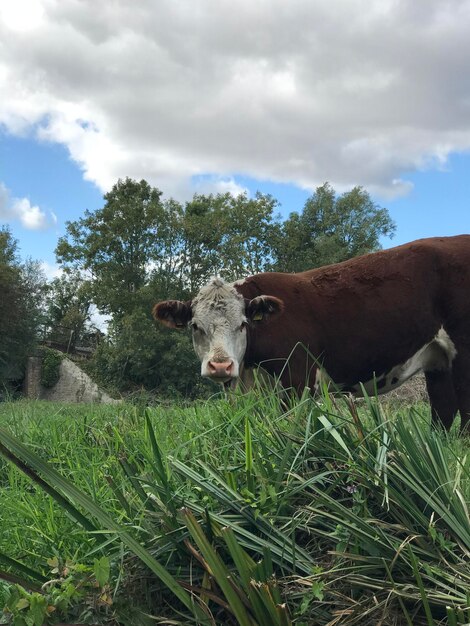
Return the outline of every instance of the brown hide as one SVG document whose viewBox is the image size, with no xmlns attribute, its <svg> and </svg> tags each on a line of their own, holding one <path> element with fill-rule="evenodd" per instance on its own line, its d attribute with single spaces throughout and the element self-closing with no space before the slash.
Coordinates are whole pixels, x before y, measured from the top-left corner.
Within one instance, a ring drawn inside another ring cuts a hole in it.
<svg viewBox="0 0 470 626">
<path fill-rule="evenodd" d="M 266 273 L 255 275 L 236 285 L 236 289 L 248 300 L 262 294 L 275 296 L 284 302 L 284 313 L 270 322 L 253 322 L 244 363 L 248 366 L 261 363 L 271 373 L 280 375 L 287 358 L 300 341 L 322 364 L 334 382 L 348 387 L 371 379 L 406 361 L 435 337 L 440 328 L 444 328 L 458 351 L 452 371 L 454 390 L 448 389 L 450 398 L 456 391 L 459 407 L 466 417 L 470 412 L 470 234 L 455 237 L 424 239 L 336 264 L 296 274 Z M 307 383 L 313 389 L 315 373 L 307 359 L 305 349 L 297 347 L 281 377 L 283 383 L 301 389 Z M 457 410 L 454 405 L 441 419 L 448 423 Z M 427 380 L 433 411 L 439 402 L 433 402 L 431 380 Z"/>
</svg>

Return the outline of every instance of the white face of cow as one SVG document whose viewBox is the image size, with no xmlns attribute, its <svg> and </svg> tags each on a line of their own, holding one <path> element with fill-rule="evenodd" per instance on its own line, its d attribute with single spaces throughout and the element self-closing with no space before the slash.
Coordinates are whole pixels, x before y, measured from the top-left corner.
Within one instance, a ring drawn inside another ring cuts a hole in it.
<svg viewBox="0 0 470 626">
<path fill-rule="evenodd" d="M 201 375 L 222 383 L 230 383 L 235 384 L 240 372 L 247 346 L 247 325 L 254 321 L 260 321 L 280 312 L 283 308 L 282 301 L 270 296 L 260 296 L 247 302 L 233 286 L 215 277 L 209 284 L 202 288 L 192 302 L 167 301 L 157 304 L 153 311 L 155 318 L 166 325 L 173 328 L 191 327 L 194 349 L 201 362 Z"/>
<path fill-rule="evenodd" d="M 248 322 L 245 312 L 245 302 L 242 296 L 230 285 L 216 278 L 206 286 L 202 288 L 192 303 L 192 319 L 189 323 L 192 329 L 193 343 L 196 353 L 201 361 L 201 375 L 217 379 L 221 382 L 227 382 L 238 377 L 245 353 L 247 344 L 247 326 Z"/>
</svg>

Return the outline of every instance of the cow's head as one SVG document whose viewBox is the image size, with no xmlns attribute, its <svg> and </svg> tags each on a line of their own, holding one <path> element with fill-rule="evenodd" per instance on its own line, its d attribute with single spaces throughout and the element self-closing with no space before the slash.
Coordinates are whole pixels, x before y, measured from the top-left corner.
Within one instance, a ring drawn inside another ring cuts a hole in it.
<svg viewBox="0 0 470 626">
<path fill-rule="evenodd" d="M 154 318 L 171 328 L 183 328 L 189 325 L 192 331 L 194 349 L 201 362 L 201 375 L 212 379 L 217 382 L 234 385 L 240 373 L 247 346 L 247 326 L 265 322 L 282 311 L 283 307 L 282 301 L 275 297 L 266 295 L 259 296 L 251 300 L 247 300 L 231 285 L 218 278 L 213 278 L 197 295 L 192 301 L 185 302 L 170 300 L 156 304 L 153 309 Z"/>
</svg>

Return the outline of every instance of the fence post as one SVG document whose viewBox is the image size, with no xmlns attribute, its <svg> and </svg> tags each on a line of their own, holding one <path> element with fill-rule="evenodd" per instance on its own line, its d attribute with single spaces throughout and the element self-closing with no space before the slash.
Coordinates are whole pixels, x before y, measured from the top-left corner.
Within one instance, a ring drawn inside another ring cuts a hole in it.
<svg viewBox="0 0 470 626">
<path fill-rule="evenodd" d="M 41 371 L 42 365 L 41 358 L 37 356 L 30 356 L 27 360 L 24 388 L 24 394 L 29 399 L 39 399 L 41 394 L 41 387 L 40 383 L 41 377 Z"/>
</svg>

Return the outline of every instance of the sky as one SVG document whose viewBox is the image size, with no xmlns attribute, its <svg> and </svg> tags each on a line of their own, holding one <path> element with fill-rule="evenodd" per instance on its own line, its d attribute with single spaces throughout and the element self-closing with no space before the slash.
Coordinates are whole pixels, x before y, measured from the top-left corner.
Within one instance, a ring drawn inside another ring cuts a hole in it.
<svg viewBox="0 0 470 626">
<path fill-rule="evenodd" d="M 386 207 L 397 226 L 395 238 L 381 241 L 385 248 L 418 238 L 470 233 L 470 0 L 236 0 L 138 0 L 0 0 L 0 224 L 7 224 L 18 241 L 22 256 L 41 260 L 49 277 L 57 272 L 54 249 L 67 223 L 103 206 L 103 196 L 120 177 L 142 178 L 183 203 L 196 192 L 269 193 L 279 200 L 282 217 L 300 209 L 316 187 L 328 181 L 339 194 L 361 184 L 379 206 Z"/>
</svg>

